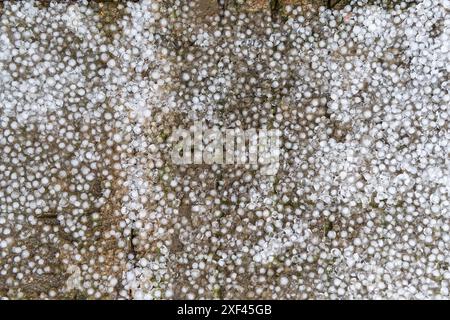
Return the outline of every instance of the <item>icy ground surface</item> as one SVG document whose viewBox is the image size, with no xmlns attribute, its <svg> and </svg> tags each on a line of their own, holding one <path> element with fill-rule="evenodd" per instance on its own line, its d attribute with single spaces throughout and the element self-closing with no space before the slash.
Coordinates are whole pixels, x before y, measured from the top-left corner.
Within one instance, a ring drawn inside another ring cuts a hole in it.
<svg viewBox="0 0 450 320">
<path fill-rule="evenodd" d="M 148 0 L 135 3 L 54 2 L 50 5 L 31 1 L 1 2 L 0 13 L 0 296 L 4 298 L 107 298 L 111 299 L 220 298 L 295 298 L 299 299 L 376 298 L 449 298 L 450 264 L 450 133 L 449 129 L 450 9 L 449 0 L 393 1 L 358 1 L 341 9 L 312 9 L 284 6 L 277 12 L 255 12 L 248 14 L 233 7 L 217 16 L 199 13 L 208 1 Z M 279 170 L 275 176 L 262 175 L 257 165 L 174 165 L 170 157 L 172 129 L 190 126 L 196 120 L 226 128 L 280 129 L 283 134 Z"/>
</svg>

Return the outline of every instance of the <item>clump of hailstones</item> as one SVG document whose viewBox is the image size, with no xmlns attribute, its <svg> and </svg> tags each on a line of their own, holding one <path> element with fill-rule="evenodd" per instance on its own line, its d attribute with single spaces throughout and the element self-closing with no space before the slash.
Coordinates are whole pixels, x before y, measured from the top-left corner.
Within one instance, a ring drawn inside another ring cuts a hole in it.
<svg viewBox="0 0 450 320">
<path fill-rule="evenodd" d="M 148 0 L 108 6 L 83 1 L 76 3 L 5 2 L 0 20 L 0 95 L 4 106 L 0 114 L 0 140 L 5 154 L 0 163 L 0 284 L 1 297 L 161 299 L 171 298 L 284 299 L 448 298 L 450 274 L 448 268 L 449 147 L 448 106 L 450 6 L 447 0 L 398 1 L 389 6 L 383 1 L 354 1 L 340 9 L 284 6 L 281 11 L 248 13 L 226 5 L 215 15 L 203 15 L 197 1 Z M 264 175 L 260 164 L 215 164 L 175 165 L 171 158 L 171 133 L 177 128 L 191 128 L 200 121 L 205 127 L 266 130 L 277 129 L 281 132 L 279 170 L 273 175 Z"/>
</svg>

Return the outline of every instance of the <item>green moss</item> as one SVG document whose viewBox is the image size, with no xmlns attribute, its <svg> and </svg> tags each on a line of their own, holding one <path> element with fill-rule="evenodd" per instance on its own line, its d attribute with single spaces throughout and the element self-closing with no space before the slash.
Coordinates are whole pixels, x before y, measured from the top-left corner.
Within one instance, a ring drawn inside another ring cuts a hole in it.
<svg viewBox="0 0 450 320">
<path fill-rule="evenodd" d="M 323 233 L 324 237 L 326 237 L 329 231 L 330 232 L 333 228 L 333 223 L 330 221 L 326 221 L 323 227 Z"/>
</svg>

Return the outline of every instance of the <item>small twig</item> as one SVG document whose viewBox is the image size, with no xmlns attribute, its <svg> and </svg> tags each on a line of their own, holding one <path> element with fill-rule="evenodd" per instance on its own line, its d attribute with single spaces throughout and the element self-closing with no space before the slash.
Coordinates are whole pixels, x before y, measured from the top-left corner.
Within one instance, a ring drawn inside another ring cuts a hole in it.
<svg viewBox="0 0 450 320">
<path fill-rule="evenodd" d="M 341 3 L 341 0 L 337 0 L 333 2 L 333 0 L 328 0 L 327 3 L 328 10 L 329 9 L 331 9 L 335 7 L 340 1 Z"/>
<path fill-rule="evenodd" d="M 270 8 L 272 19 L 275 19 L 278 15 L 279 12 L 281 8 L 281 5 L 280 0 L 270 0 Z"/>
</svg>

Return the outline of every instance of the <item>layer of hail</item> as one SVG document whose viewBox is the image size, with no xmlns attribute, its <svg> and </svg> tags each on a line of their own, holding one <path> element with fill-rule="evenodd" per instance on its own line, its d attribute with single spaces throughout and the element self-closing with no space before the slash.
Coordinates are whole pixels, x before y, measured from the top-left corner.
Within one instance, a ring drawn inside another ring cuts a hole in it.
<svg viewBox="0 0 450 320">
<path fill-rule="evenodd" d="M 102 299 L 237 298 L 272 299 L 449 298 L 450 274 L 450 132 L 449 128 L 450 78 L 450 0 L 345 1 L 335 8 L 279 3 L 279 9 L 248 10 L 244 0 L 222 5 L 215 0 L 69 1 L 27 1 L 0 2 L 0 297 L 7 299 L 50 298 Z M 195 122 L 227 129 L 280 130 L 279 168 L 274 175 L 262 174 L 260 164 L 174 164 L 170 155 L 174 145 L 171 136 L 175 128 L 189 128 Z"/>
</svg>

